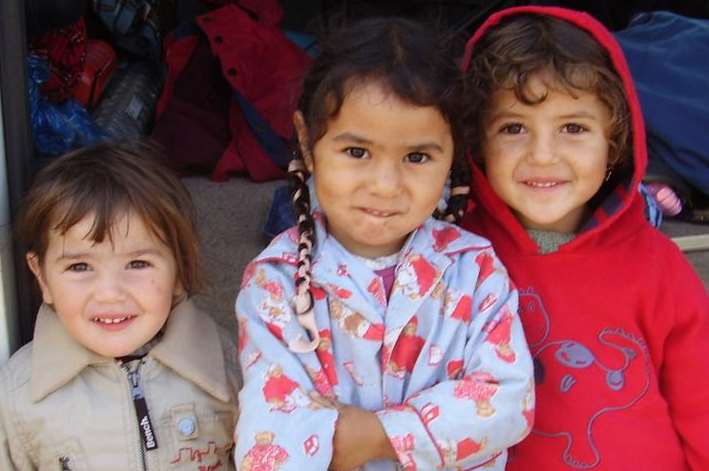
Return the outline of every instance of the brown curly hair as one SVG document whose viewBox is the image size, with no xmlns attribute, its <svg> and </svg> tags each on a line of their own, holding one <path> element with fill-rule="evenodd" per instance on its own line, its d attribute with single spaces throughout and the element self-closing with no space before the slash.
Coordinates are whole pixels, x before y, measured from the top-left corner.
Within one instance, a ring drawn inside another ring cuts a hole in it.
<svg viewBox="0 0 709 471">
<path fill-rule="evenodd" d="M 608 107 L 611 118 L 609 125 L 609 164 L 616 167 L 630 163 L 631 147 L 630 113 L 622 80 L 616 72 L 606 51 L 590 34 L 564 20 L 548 16 L 527 14 L 521 14 L 506 19 L 490 29 L 475 45 L 469 67 L 466 73 L 466 97 L 469 109 L 473 110 L 469 127 L 469 136 L 474 156 L 479 160 L 484 137 L 483 122 L 489 109 L 491 96 L 499 89 L 512 89 L 518 100 L 530 106 L 545 101 L 548 93 L 536 97 L 530 90 L 529 79 L 537 74 L 548 73 L 560 88 L 574 96 L 577 91 L 591 92 Z"/>
</svg>

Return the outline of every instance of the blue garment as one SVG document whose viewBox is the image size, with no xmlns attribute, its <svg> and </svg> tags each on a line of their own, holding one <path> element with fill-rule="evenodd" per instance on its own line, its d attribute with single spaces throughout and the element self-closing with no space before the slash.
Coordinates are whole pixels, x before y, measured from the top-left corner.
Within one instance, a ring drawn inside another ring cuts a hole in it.
<svg viewBox="0 0 709 471">
<path fill-rule="evenodd" d="M 40 153 L 51 156 L 57 156 L 77 148 L 92 145 L 106 139 L 106 134 L 94 121 L 83 106 L 74 99 L 69 99 L 61 104 L 53 103 L 42 94 L 41 85 L 49 79 L 49 65 L 46 58 L 31 54 L 27 57 L 28 75 L 27 80 L 32 130 L 35 146 Z"/>
<path fill-rule="evenodd" d="M 641 103 L 647 130 L 648 151 L 650 159 L 659 159 L 696 189 L 709 195 L 709 147 L 706 139 L 709 120 L 709 20 L 689 18 L 668 12 L 655 12 L 637 15 L 627 29 L 617 32 L 616 37 L 622 47 L 628 62 Z"/>
<path fill-rule="evenodd" d="M 278 187 L 275 191 L 266 222 L 263 230 L 265 235 L 269 241 L 282 232 L 295 225 L 296 220 L 294 211 L 292 206 L 290 186 L 286 184 Z"/>
<path fill-rule="evenodd" d="M 648 191 L 645 185 L 641 183 L 639 186 L 639 190 L 645 202 L 645 214 L 646 218 L 650 224 L 654 227 L 658 228 L 661 226 L 663 218 L 662 212 L 658 205 L 657 201 L 655 199 Z"/>
<path fill-rule="evenodd" d="M 327 234 L 320 213 L 315 214 L 317 243 L 313 249 L 312 288 L 315 315 L 321 341 L 315 352 L 300 354 L 288 350 L 289 340 L 305 335 L 292 306 L 297 258 L 297 233 L 294 228 L 278 236 L 246 269 L 236 305 L 240 336 L 240 359 L 245 383 L 240 395 L 240 416 L 237 427 L 236 464 L 238 469 L 325 470 L 330 466 L 337 410 L 319 407 L 309 396 L 315 393 L 376 412 L 398 456 L 399 464 L 388 461 L 370 462 L 361 469 L 368 471 L 466 469 L 486 462 L 490 469 L 504 470 L 507 448 L 524 438 L 530 430 L 534 405 L 532 364 L 517 313 L 517 293 L 488 241 L 450 224 L 430 218 L 410 236 L 403 249 L 389 300 L 381 278 Z"/>
</svg>

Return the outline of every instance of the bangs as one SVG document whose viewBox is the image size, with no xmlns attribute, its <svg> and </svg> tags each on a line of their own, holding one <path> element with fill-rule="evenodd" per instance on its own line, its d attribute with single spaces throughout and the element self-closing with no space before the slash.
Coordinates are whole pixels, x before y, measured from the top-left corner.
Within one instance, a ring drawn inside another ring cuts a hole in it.
<svg viewBox="0 0 709 471">
<path fill-rule="evenodd" d="M 156 224 L 156 217 L 161 214 L 160 208 L 154 207 L 147 198 L 141 198 L 140 202 L 130 197 L 123 187 L 106 180 L 103 185 L 89 185 L 76 188 L 57 199 L 61 202 L 50 215 L 50 230 L 56 231 L 63 236 L 74 226 L 84 219 L 93 218 L 89 231 L 84 235 L 84 239 L 98 244 L 107 239 L 113 244 L 113 231 L 119 221 L 133 213 L 139 216 L 150 232 L 162 243 L 169 247 L 169 242 Z"/>
</svg>

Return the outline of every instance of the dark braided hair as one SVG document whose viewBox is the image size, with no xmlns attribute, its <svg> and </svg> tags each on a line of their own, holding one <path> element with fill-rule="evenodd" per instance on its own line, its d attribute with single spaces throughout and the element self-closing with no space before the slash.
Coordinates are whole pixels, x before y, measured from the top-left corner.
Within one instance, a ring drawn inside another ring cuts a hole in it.
<svg viewBox="0 0 709 471">
<path fill-rule="evenodd" d="M 453 58 L 450 41 L 437 32 L 437 28 L 401 18 L 369 18 L 341 28 L 321 43 L 321 52 L 307 73 L 298 107 L 307 129 L 306 142 L 300 142 L 301 148 L 310 149 L 327 131 L 328 121 L 338 113 L 349 92 L 358 86 L 374 80 L 401 100 L 416 106 L 437 108 L 450 127 L 454 145 L 454 158 L 450 176 L 451 190 L 446 209 L 434 214 L 438 218 L 458 223 L 464 212 L 469 191 L 470 171 L 465 158 L 465 131 L 463 115 L 466 110 L 462 98 L 462 74 Z M 293 188 L 293 201 L 299 233 L 298 272 L 296 279 L 296 310 L 302 325 L 312 322 L 311 328 L 306 327 L 310 335 L 310 341 L 300 340 L 288 346 L 294 351 L 309 351 L 315 348 L 319 340 L 312 312 L 313 301 L 310 292 L 310 280 L 311 250 L 315 240 L 314 224 L 307 184 L 308 173 L 301 153 L 295 150 L 289 168 L 289 175 Z"/>
</svg>

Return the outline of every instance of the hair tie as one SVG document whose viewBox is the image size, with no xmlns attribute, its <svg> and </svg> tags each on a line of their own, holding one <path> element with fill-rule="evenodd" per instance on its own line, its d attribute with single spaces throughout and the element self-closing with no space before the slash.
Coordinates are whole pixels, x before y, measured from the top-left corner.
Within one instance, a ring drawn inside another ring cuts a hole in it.
<svg viewBox="0 0 709 471">
<path fill-rule="evenodd" d="M 451 188 L 450 192 L 450 196 L 466 195 L 470 193 L 470 186 L 466 185 L 459 185 L 461 186 L 456 186 Z"/>
<path fill-rule="evenodd" d="M 314 351 L 320 343 L 320 338 L 313 309 L 313 305 L 314 301 L 312 295 L 309 290 L 298 293 L 294 298 L 294 302 L 298 320 L 300 325 L 304 328 L 307 333 L 308 339 L 304 336 L 300 335 L 288 342 L 288 346 L 291 351 L 298 353 L 306 353 Z"/>
<path fill-rule="evenodd" d="M 305 165 L 303 159 L 297 158 L 295 158 L 289 161 L 288 170 L 290 172 L 303 172 L 306 170 Z"/>
</svg>

